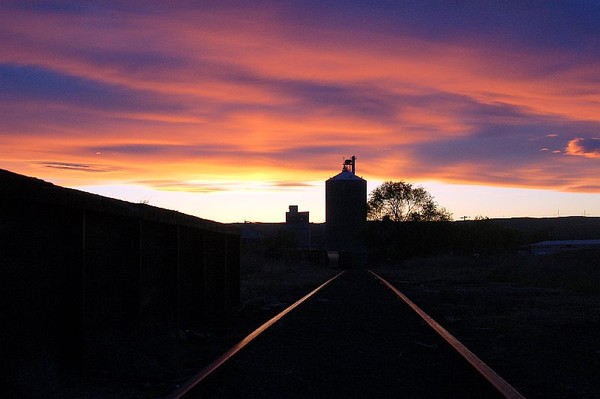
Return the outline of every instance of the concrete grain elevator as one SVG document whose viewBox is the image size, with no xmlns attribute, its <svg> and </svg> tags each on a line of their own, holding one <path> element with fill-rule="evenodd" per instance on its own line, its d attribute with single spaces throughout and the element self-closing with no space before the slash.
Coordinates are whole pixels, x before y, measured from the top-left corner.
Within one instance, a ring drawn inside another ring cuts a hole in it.
<svg viewBox="0 0 600 399">
<path fill-rule="evenodd" d="M 326 233 L 327 247 L 328 251 L 362 252 L 362 242 L 359 237 L 365 225 L 366 221 L 367 181 L 356 175 L 356 156 L 344 161 L 341 172 L 335 176 L 328 179 L 325 184 L 326 198 Z"/>
</svg>

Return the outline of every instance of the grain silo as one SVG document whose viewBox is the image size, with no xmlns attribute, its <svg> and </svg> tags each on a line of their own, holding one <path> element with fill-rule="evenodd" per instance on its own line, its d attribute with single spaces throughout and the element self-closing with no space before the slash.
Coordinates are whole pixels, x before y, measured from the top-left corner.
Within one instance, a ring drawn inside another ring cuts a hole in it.
<svg viewBox="0 0 600 399">
<path fill-rule="evenodd" d="M 326 225 L 327 247 L 328 251 L 357 251 L 361 246 L 360 236 L 366 221 L 367 181 L 356 175 L 356 156 L 344 161 L 342 172 L 326 181 Z"/>
</svg>

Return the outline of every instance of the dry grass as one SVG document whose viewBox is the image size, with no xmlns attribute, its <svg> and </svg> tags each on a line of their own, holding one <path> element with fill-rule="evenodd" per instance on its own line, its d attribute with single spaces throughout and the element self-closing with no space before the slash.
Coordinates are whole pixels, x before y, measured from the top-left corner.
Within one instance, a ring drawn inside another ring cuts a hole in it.
<svg viewBox="0 0 600 399">
<path fill-rule="evenodd" d="M 600 340 L 600 268 L 597 264 L 598 251 L 568 253 L 544 257 L 517 256 L 461 257 L 448 256 L 429 259 L 415 259 L 393 266 L 382 267 L 377 270 L 495 369 L 528 397 L 600 397 Z"/>
<path fill-rule="evenodd" d="M 522 255 L 509 255 L 462 257 L 449 255 L 432 258 L 418 259 L 411 259 L 396 265 L 388 265 L 379 269 L 393 272 L 397 275 L 410 276 L 430 282 L 438 281 L 449 283 L 503 283 L 542 288 L 566 289 L 575 292 L 600 294 L 600 268 L 597 264 L 597 260 L 600 256 L 600 251 L 578 251 L 550 256 L 541 256 L 537 257 Z"/>
<path fill-rule="evenodd" d="M 247 306 L 253 304 L 262 303 L 266 306 L 291 302 L 299 298 L 337 273 L 334 269 L 325 266 L 312 264 L 307 261 L 301 261 L 282 258 L 270 258 L 259 253 L 250 253 L 243 255 L 241 263 L 241 298 L 242 304 Z"/>
</svg>

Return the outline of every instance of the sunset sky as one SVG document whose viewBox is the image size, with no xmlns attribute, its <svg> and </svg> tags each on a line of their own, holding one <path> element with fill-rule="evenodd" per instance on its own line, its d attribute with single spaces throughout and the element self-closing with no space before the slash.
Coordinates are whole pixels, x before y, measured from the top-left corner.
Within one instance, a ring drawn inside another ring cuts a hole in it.
<svg viewBox="0 0 600 399">
<path fill-rule="evenodd" d="M 600 3 L 596 1 L 318 1 L 199 1 L 1 1 L 0 6 L 0 168 L 87 191 L 176 210 L 221 222 L 283 221 L 290 203 L 311 212 L 311 221 L 324 222 L 324 180 L 340 172 L 344 157 L 357 156 L 357 173 L 369 181 L 369 191 L 385 180 L 403 180 L 425 186 L 456 218 L 481 215 L 490 217 L 600 215 Z"/>
</svg>

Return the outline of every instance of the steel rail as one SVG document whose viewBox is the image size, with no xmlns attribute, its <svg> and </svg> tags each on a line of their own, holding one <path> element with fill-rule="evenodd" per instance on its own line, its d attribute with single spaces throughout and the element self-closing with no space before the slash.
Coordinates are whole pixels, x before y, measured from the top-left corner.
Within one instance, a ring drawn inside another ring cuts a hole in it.
<svg viewBox="0 0 600 399">
<path fill-rule="evenodd" d="M 371 270 L 368 270 L 371 274 L 400 298 L 446 341 L 507 399 L 525 399 L 523 395 L 520 393 L 479 358 L 425 312 L 391 284 L 387 281 Z"/>
<path fill-rule="evenodd" d="M 178 399 L 183 397 L 192 389 L 203 381 L 211 374 L 246 346 L 253 340 L 282 318 L 331 282 L 346 272 L 342 271 L 319 286 L 298 300 L 281 312 L 266 322 L 251 333 L 242 340 L 219 357 L 191 378 L 184 384 L 171 394 L 167 399 Z"/>
</svg>

